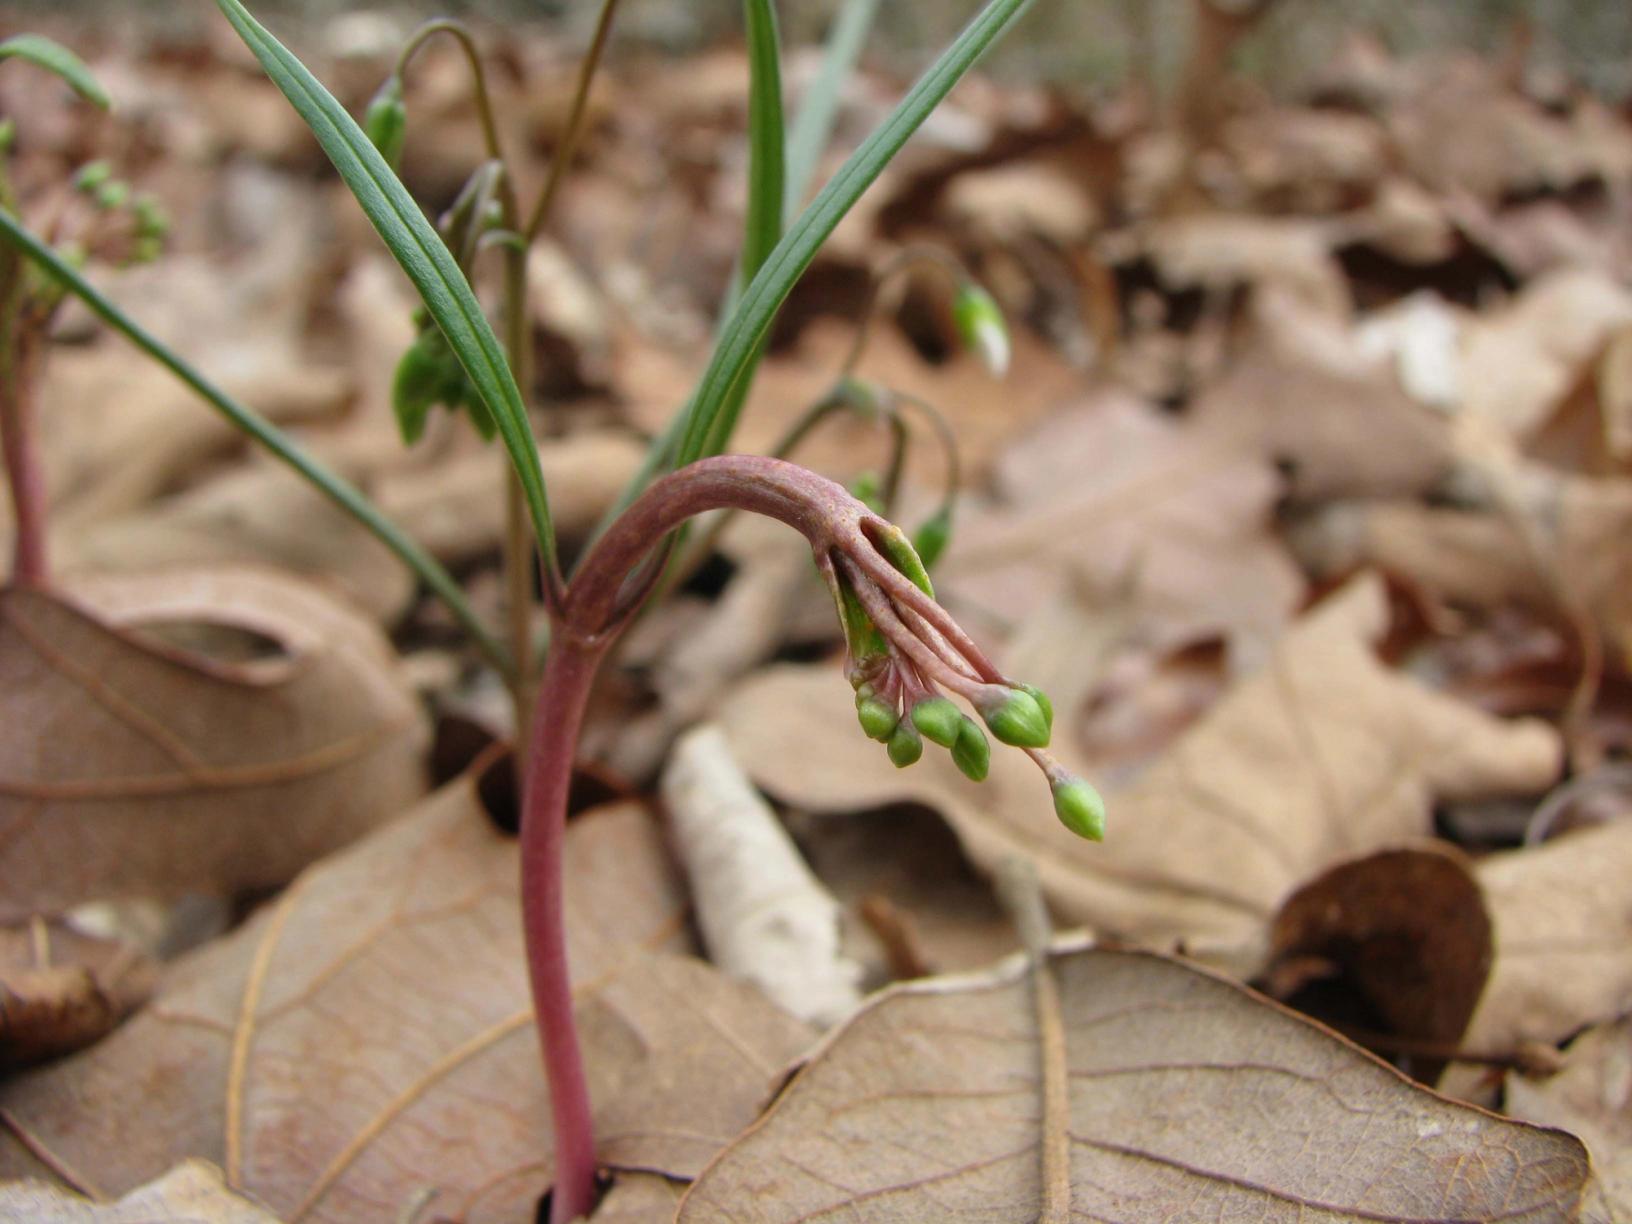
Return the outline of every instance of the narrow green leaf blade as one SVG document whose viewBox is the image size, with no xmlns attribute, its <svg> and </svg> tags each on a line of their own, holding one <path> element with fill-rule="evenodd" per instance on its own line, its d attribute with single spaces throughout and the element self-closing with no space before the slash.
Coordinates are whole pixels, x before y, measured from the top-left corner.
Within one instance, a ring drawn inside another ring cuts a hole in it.
<svg viewBox="0 0 1632 1224">
<path fill-rule="evenodd" d="M 238 0 L 217 0 L 217 5 L 308 126 L 419 293 L 453 349 L 494 420 L 517 471 L 547 571 L 556 569 L 555 541 L 539 459 L 521 395 L 503 351 L 472 290 L 443 241 L 359 125 L 293 54 L 266 31 Z"/>
<path fill-rule="evenodd" d="M 743 248 L 741 252 L 741 276 L 743 284 L 749 283 L 781 238 L 786 171 L 785 135 L 776 12 L 772 0 L 743 0 L 750 67 L 750 87 L 748 121 L 750 148 L 748 194 Z"/>
<path fill-rule="evenodd" d="M 22 59 L 58 76 L 83 98 L 104 110 L 111 108 L 109 96 L 80 59 L 72 52 L 53 40 L 37 34 L 19 34 L 0 43 L 0 61 L 11 58 Z"/>
<path fill-rule="evenodd" d="M 13 245 L 147 355 L 166 368 L 238 428 L 311 483 L 377 537 L 423 581 L 429 589 L 442 598 L 482 652 L 502 673 L 511 670 L 504 650 L 482 624 L 451 575 L 356 488 L 303 451 L 287 434 L 216 386 L 181 357 L 112 302 L 5 209 L 0 209 L 0 239 Z"/>
<path fill-rule="evenodd" d="M 744 398 L 732 393 L 753 364 L 754 356 L 783 300 L 843 217 L 934 108 L 992 44 L 1025 12 L 1032 0 L 991 0 L 924 74 L 885 121 L 858 148 L 788 230 L 745 291 L 721 336 L 689 406 L 685 431 L 674 460 L 677 467 L 691 463 L 729 439 Z"/>
</svg>

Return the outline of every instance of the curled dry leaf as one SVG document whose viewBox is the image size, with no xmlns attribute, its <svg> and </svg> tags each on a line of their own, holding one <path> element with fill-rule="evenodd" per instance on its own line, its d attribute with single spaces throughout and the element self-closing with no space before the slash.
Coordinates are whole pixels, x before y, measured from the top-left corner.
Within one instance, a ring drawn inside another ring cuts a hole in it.
<svg viewBox="0 0 1632 1224">
<path fill-rule="evenodd" d="M 178 963 L 161 994 L 143 1013 L 92 1050 L 12 1082 L 0 1094 L 0 1174 L 56 1177 L 105 1194 L 138 1185 L 188 1155 L 220 1162 L 229 1182 L 292 1220 L 390 1219 L 434 1189 L 438 1212 L 478 1220 L 529 1221 L 550 1177 L 549 1113 L 532 1022 L 520 928 L 517 847 L 484 814 L 474 778 L 467 774 L 364 842 L 310 870 L 243 929 Z M 636 807 L 598 810 L 573 822 L 567 840 L 567 916 L 592 1098 L 597 1102 L 601 1157 L 611 1164 L 690 1177 L 753 1116 L 784 1063 L 804 1047 L 809 1032 L 748 989 L 731 984 L 701 963 L 665 953 L 684 948 L 685 902 L 652 821 Z"/>
<path fill-rule="evenodd" d="M 81 935 L 70 928 L 38 921 L 0 931 L 0 1071 L 7 1071 L 75 1051 L 99 1039 L 149 998 L 158 971 L 153 961 L 128 944 Z"/>
<path fill-rule="evenodd" d="M 884 993 L 827 1041 L 762 1120 L 712 1164 L 684 1199 L 679 1220 L 751 1222 L 862 1218 L 896 1220 L 1085 1218 L 1127 1223 L 1181 1219 L 1440 1221 L 1486 1219 L 1535 1222 L 1570 1218 L 1590 1173 L 1586 1153 L 1574 1137 L 1505 1120 L 1429 1093 L 1347 1043 L 1229 981 L 1151 954 L 1089 950 L 1055 951 L 1048 964 L 1058 988 L 1057 1007 L 1015 962 L 989 975 L 901 986 Z"/>
<path fill-rule="evenodd" d="M 296 579 L 260 570 L 220 569 L 109 577 L 76 583 L 67 597 L 20 589 L 0 590 L 0 703 L 8 733 L 0 739 L 0 919 L 11 921 L 96 898 L 245 890 L 281 885 L 313 861 L 397 814 L 423 791 L 418 754 L 424 737 L 418 710 L 384 638 L 360 615 Z M 232 662 L 167 645 L 152 634 L 202 626 L 272 655 Z"/>
<path fill-rule="evenodd" d="M 1507 1080 L 1505 1107 L 1510 1115 L 1538 1124 L 1563 1128 L 1580 1136 L 1591 1152 L 1606 1221 L 1632 1218 L 1632 1019 L 1588 1030 L 1572 1042 L 1564 1054 L 1564 1065 L 1558 1073 L 1540 1079 L 1515 1074 Z"/>
<path fill-rule="evenodd" d="M 1429 834 L 1436 799 L 1540 791 L 1558 774 L 1559 737 L 1541 722 L 1503 722 L 1407 680 L 1381 665 L 1367 646 L 1386 629 L 1387 611 L 1380 583 L 1365 577 L 1334 595 L 1295 625 L 1262 670 L 1241 682 L 1137 780 L 1109 795 L 1110 824 L 1104 845 L 1085 844 L 1061 830 L 1029 762 L 1018 753 L 993 753 L 988 781 L 972 785 L 939 753 L 902 772 L 855 729 L 852 702 L 830 667 L 781 667 L 764 672 L 733 693 L 719 717 L 736 754 L 762 789 L 796 806 L 817 811 L 848 811 L 906 801 L 932 805 L 954 826 L 973 862 L 988 870 L 1009 853 L 1036 858 L 1049 899 L 1067 918 L 1127 937 L 1159 943 L 1178 941 L 1249 971 L 1261 963 L 1261 945 L 1276 906 L 1308 877 L 1341 859 Z M 1096 771 L 1073 742 L 1067 713 L 1061 711 L 1053 745 L 1066 767 L 1092 778 Z"/>
<path fill-rule="evenodd" d="M 279 1224 L 276 1218 L 264 1208 L 225 1186 L 220 1169 L 206 1161 L 190 1159 L 114 1202 L 97 1203 L 49 1183 L 31 1180 L 0 1185 L 0 1217 L 44 1224 L 151 1224 L 155 1221 L 207 1221 L 211 1224 Z"/>
<path fill-rule="evenodd" d="M 1300 888 L 1283 903 L 1271 929 L 1271 960 L 1261 977 L 1274 997 L 1339 1024 L 1346 1020 L 1400 1039 L 1410 1063 L 1404 1068 L 1424 1082 L 1433 1083 L 1444 1066 L 1444 1057 L 1413 1055 L 1413 1047 L 1455 1049 L 1483 992 L 1492 961 L 1492 924 L 1469 861 L 1448 845 L 1426 844 L 1382 851 L 1337 865 Z"/>
<path fill-rule="evenodd" d="M 755 984 L 788 1012 L 824 1027 L 843 1018 L 860 1002 L 860 967 L 839 952 L 839 905 L 813 875 L 774 813 L 746 779 L 717 725 L 703 724 L 679 739 L 662 776 L 662 793 L 679 855 L 686 868 L 709 957 L 728 975 Z"/>
<path fill-rule="evenodd" d="M 1584 1027 L 1632 1012 L 1632 914 L 1626 902 L 1626 881 L 1632 877 L 1632 821 L 1621 819 L 1598 827 L 1573 832 L 1537 847 L 1493 855 L 1479 863 L 1476 873 L 1495 927 L 1496 959 L 1486 991 L 1470 1023 L 1465 1044 L 1476 1052 L 1508 1054 L 1524 1041 L 1558 1042 Z"/>
</svg>

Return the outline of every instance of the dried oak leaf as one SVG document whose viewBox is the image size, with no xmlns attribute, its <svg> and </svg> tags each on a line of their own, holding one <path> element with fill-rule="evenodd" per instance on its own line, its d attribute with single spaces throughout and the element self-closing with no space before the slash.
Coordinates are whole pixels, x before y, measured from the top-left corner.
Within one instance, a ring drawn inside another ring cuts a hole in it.
<svg viewBox="0 0 1632 1224">
<path fill-rule="evenodd" d="M 1357 331 L 1340 318 L 1312 310 L 1296 296 L 1278 288 L 1262 288 L 1252 296 L 1251 327 L 1233 364 L 1198 396 L 1192 410 L 1194 417 L 1226 434 L 1240 433 L 1263 458 L 1284 466 L 1292 495 L 1301 500 L 1419 493 L 1433 485 L 1452 464 L 1451 431 L 1444 419 L 1415 402 L 1400 385 L 1389 359 L 1366 352 Z"/>
<path fill-rule="evenodd" d="M 114 1202 L 95 1202 L 49 1183 L 31 1180 L 0 1184 L 0 1217 L 44 1224 L 153 1224 L 157 1221 L 195 1222 L 214 1224 L 279 1224 L 276 1217 L 259 1205 L 226 1187 L 220 1169 L 205 1160 L 188 1160 Z"/>
<path fill-rule="evenodd" d="M 520 928 L 517 846 L 487 819 L 472 775 L 465 775 L 365 841 L 311 869 L 244 929 L 178 962 L 162 993 L 145 1011 L 91 1051 L 13 1081 L 0 1092 L 0 1174 L 56 1177 L 99 1192 L 124 1192 L 189 1155 L 220 1162 L 232 1188 L 248 1192 L 290 1220 L 396 1219 L 404 1207 L 433 1189 L 438 1211 L 466 1219 L 528 1221 L 550 1177 L 549 1113 L 531 1014 Z M 636 807 L 586 814 L 569 828 L 565 878 L 570 947 L 602 1160 L 612 1165 L 690 1177 L 754 1116 L 779 1071 L 809 1041 L 807 1029 L 701 963 L 667 953 L 685 947 L 685 899 L 652 820 Z"/>
<path fill-rule="evenodd" d="M 988 975 L 896 987 L 881 995 L 821 1047 L 763 1119 L 717 1159 L 687 1193 L 679 1221 L 912 1220 L 1090 1219 L 1125 1223 L 1204 1219 L 1429 1221 L 1487 1219 L 1542 1222 L 1570 1218 L 1590 1174 L 1586 1152 L 1572 1136 L 1515 1123 L 1415 1088 L 1391 1067 L 1227 980 L 1148 953 L 1056 950 L 1045 969 L 1057 985 L 1056 1001 L 1015 962 Z"/>
<path fill-rule="evenodd" d="M 1250 970 L 1258 964 L 1269 921 L 1279 903 L 1310 876 L 1338 860 L 1428 834 L 1436 799 L 1543 790 L 1559 771 L 1558 735 L 1538 721 L 1503 722 L 1397 675 L 1378 661 L 1368 647 L 1387 627 L 1387 609 L 1379 582 L 1364 577 L 1327 600 L 1293 626 L 1263 669 L 1243 680 L 1130 785 L 1110 788 L 1110 827 L 1104 845 L 1084 843 L 1061 830 L 1034 767 L 1018 752 L 993 751 L 989 779 L 978 786 L 962 778 L 945 754 L 929 753 L 912 769 L 900 771 L 855 729 L 851 697 L 832 666 L 773 668 L 748 681 L 723 706 L 719 717 L 736 754 L 759 786 L 794 806 L 814 811 L 851 811 L 900 802 L 922 802 L 943 813 L 974 862 L 988 870 L 1008 854 L 1035 858 L 1050 900 L 1064 916 L 1108 932 L 1157 944 L 1176 940 Z M 1062 709 L 1052 748 L 1070 768 L 1094 778 Z"/>
<path fill-rule="evenodd" d="M 0 589 L 0 706 L 8 733 L 0 738 L 0 920 L 9 921 L 111 896 L 159 896 L 272 887 L 406 807 L 423 791 L 419 753 L 424 734 L 416 704 L 382 635 L 359 614 L 295 579 L 269 571 L 226 568 L 85 579 L 60 596 L 20 589 Z M 232 662 L 175 647 L 153 635 L 201 625 L 272 649 L 271 656 Z"/>
<path fill-rule="evenodd" d="M 1505 1110 L 1512 1116 L 1538 1124 L 1566 1128 L 1580 1136 L 1592 1154 L 1606 1220 L 1632 1219 L 1632 1020 L 1623 1020 L 1583 1032 L 1565 1051 L 1563 1068 L 1555 1075 L 1534 1079 L 1516 1074 L 1507 1080 Z"/>
<path fill-rule="evenodd" d="M 131 513 L 54 533 L 53 552 L 63 573 L 128 573 L 181 565 L 211 566 L 270 565 L 337 590 L 382 624 L 394 622 L 410 607 L 416 591 L 414 576 L 380 540 L 300 476 L 267 460 L 234 468 L 209 481 Z"/>
<path fill-rule="evenodd" d="M 1177 424 L 1128 394 L 1110 390 L 1058 413 L 1008 446 L 994 468 L 1000 504 L 962 507 L 953 543 L 936 580 L 962 614 L 988 612 L 996 622 L 1010 626 L 1040 613 L 1063 587 L 1117 592 L 1146 637 L 1169 644 L 1224 630 L 1261 643 L 1277 637 L 1303 594 L 1303 579 L 1269 527 L 1281 485 L 1270 465 L 1235 438 Z"/>
<path fill-rule="evenodd" d="M 1632 1013 L 1632 908 L 1627 905 L 1626 880 L 1632 877 L 1632 821 L 1618 820 L 1594 828 L 1575 831 L 1539 846 L 1490 856 L 1478 864 L 1476 873 L 1494 924 L 1496 957 L 1486 989 L 1463 1043 L 1471 1050 L 1506 1055 L 1524 1041 L 1556 1042 L 1589 1025 Z"/>
</svg>

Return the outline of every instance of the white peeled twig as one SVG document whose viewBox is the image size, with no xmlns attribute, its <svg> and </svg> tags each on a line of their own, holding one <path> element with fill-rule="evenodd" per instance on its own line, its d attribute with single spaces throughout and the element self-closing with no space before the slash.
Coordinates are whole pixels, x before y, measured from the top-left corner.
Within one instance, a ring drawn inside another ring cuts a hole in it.
<svg viewBox="0 0 1632 1224">
<path fill-rule="evenodd" d="M 748 781 L 716 724 L 704 724 L 679 739 L 662 776 L 661 791 L 673 823 L 675 840 L 690 881 L 699 922 L 711 959 L 730 975 L 755 984 L 784 1009 L 806 1020 L 826 1027 L 847 1016 L 859 1002 L 860 966 L 839 952 L 839 905 L 814 877 L 774 813 Z"/>
</svg>

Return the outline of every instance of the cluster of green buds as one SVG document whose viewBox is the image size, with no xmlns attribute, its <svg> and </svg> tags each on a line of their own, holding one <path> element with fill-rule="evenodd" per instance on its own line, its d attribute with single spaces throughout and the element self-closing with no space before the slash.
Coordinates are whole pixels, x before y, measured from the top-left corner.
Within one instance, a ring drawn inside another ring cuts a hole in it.
<svg viewBox="0 0 1632 1224">
<path fill-rule="evenodd" d="M 99 218 L 83 238 L 72 244 L 67 253 L 71 260 L 82 263 L 91 253 L 123 266 L 150 263 L 161 254 L 170 225 L 167 213 L 155 197 L 144 193 L 133 193 L 129 183 L 115 177 L 111 165 L 105 161 L 93 161 L 77 170 L 72 182 L 74 190 L 97 210 Z"/>
<path fill-rule="evenodd" d="M 416 337 L 399 361 L 392 383 L 393 409 L 405 444 L 412 445 L 422 436 L 430 411 L 439 405 L 451 412 L 463 411 L 482 438 L 491 441 L 498 428 L 454 352 L 428 311 L 422 306 L 415 309 Z M 501 213 L 496 195 L 503 172 L 500 163 L 490 160 L 476 169 L 437 226 L 467 276 L 485 237 L 497 231 Z M 375 138 L 392 140 L 389 130 Z"/>
<path fill-rule="evenodd" d="M 904 531 L 881 519 L 868 517 L 859 526 L 869 549 L 850 547 L 817 561 L 833 592 L 846 635 L 848 677 L 855 691 L 857 715 L 865 735 L 884 744 L 889 759 L 900 769 L 922 758 L 925 739 L 946 749 L 959 770 L 977 783 L 987 778 L 991 753 L 987 730 L 1001 743 L 1021 749 L 1040 767 L 1050 785 L 1057 817 L 1074 834 L 1097 841 L 1103 837 L 1105 814 L 1102 799 L 1091 785 L 1064 769 L 1046 750 L 1052 734 L 1053 706 L 1041 689 L 1003 677 L 979 648 L 934 599 L 933 588 L 923 560 Z M 948 694 L 963 698 L 984 723 L 985 729 L 951 700 Z"/>
</svg>

